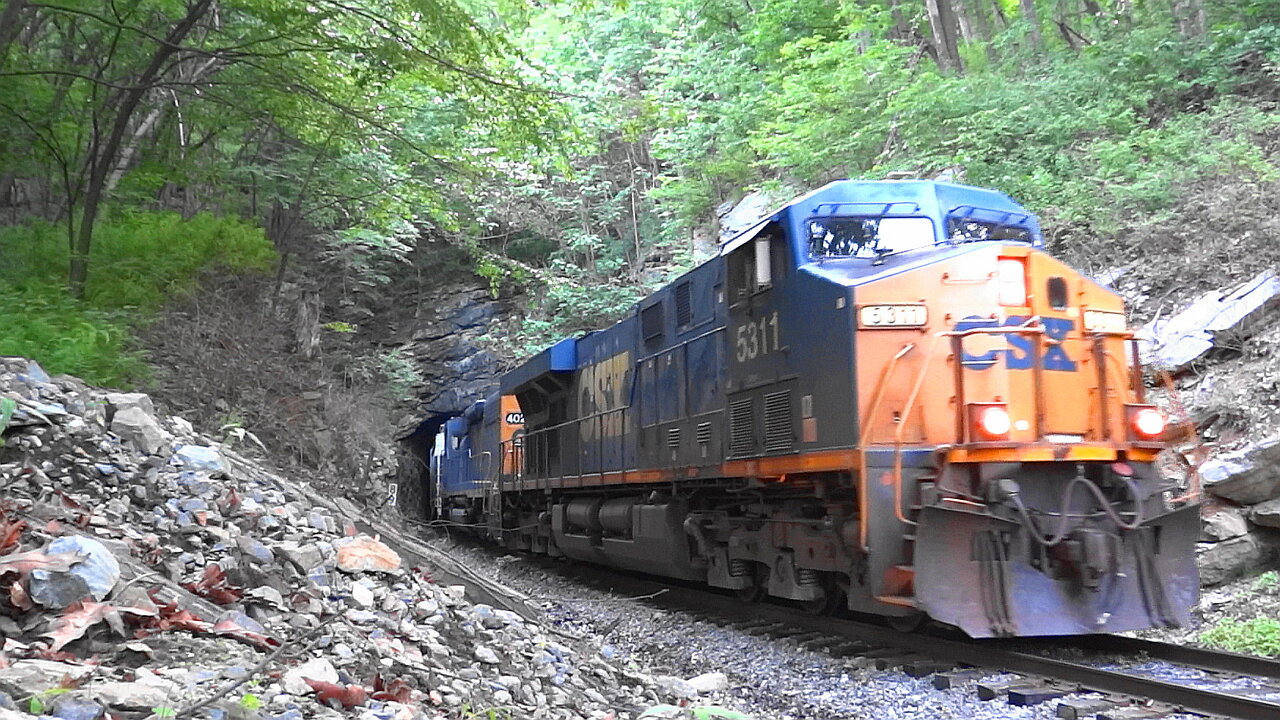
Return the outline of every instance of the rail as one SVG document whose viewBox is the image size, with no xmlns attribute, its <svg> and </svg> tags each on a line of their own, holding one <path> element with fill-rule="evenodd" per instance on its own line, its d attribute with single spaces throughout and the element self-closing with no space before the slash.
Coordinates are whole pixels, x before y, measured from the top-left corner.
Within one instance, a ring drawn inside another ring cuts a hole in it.
<svg viewBox="0 0 1280 720">
<path fill-rule="evenodd" d="M 1273 720 L 1280 715 L 1280 704 L 1254 696 L 1250 691 L 1198 686 L 1149 677 L 1114 667 L 1117 653 L 1131 654 L 1142 663 L 1149 657 L 1201 670 L 1246 675 L 1264 681 L 1280 677 L 1280 661 L 1109 635 L 1071 637 L 972 640 L 945 633 L 903 633 L 875 624 L 837 617 L 808 615 L 786 606 L 772 603 L 744 603 L 731 596 L 677 582 L 644 579 L 608 568 L 545 564 L 607 592 L 644 598 L 643 603 L 707 618 L 719 624 L 750 626 L 752 634 L 762 634 L 754 628 L 776 628 L 776 637 L 794 640 L 810 633 L 828 648 L 834 638 L 862 644 L 887 666 L 910 662 L 909 656 L 928 659 L 914 664 L 939 677 L 958 666 L 985 669 L 971 675 L 977 677 L 1001 670 L 1030 676 L 1021 687 L 1046 687 L 1045 678 L 1058 690 L 1041 697 L 1045 700 L 1060 698 L 1071 692 L 1102 692 L 1114 703 L 1138 701 L 1131 706 L 1148 712 L 1126 716 L 1136 718 L 1185 717 L 1187 713 L 1252 720 Z M 1034 650 L 1043 648 L 1057 650 L 1076 648 L 1104 652 L 1105 666 L 1044 656 Z M 1073 717 L 1063 713 L 1066 706 L 1059 706 L 1059 717 Z M 1015 682 L 1005 689 L 1013 690 L 1020 686 Z"/>
</svg>

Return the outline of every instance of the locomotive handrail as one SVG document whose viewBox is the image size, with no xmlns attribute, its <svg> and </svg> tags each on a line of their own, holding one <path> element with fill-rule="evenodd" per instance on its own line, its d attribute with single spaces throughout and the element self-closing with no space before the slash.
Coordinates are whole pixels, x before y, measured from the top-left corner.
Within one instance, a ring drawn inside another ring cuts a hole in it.
<svg viewBox="0 0 1280 720">
<path fill-rule="evenodd" d="M 549 452 L 553 439 L 560 452 L 556 478 L 561 480 L 570 475 L 565 472 L 570 461 L 565 455 L 567 434 L 560 432 L 569 428 L 580 429 L 586 422 L 595 422 L 598 438 L 603 438 L 605 416 L 622 414 L 630 408 L 630 404 L 572 419 L 549 426 L 527 431 L 519 438 L 512 438 L 499 444 L 511 448 L 511 456 L 518 461 L 511 472 L 503 471 L 500 467 L 499 478 L 502 483 L 512 476 L 524 481 L 526 474 L 539 481 L 553 479 Z M 578 449 L 573 460 L 577 478 L 583 476 L 582 465 L 583 459 L 582 452 Z M 524 452 L 517 452 L 516 441 L 524 442 L 520 447 Z M 604 470 L 598 470 L 588 474 L 599 474 Z"/>
<path fill-rule="evenodd" d="M 902 523 L 915 526 L 919 523 L 905 517 L 902 509 L 902 485 L 901 468 L 903 435 L 907 426 L 909 418 L 919 392 L 923 385 L 931 359 L 936 355 L 936 346 L 945 334 L 940 332 L 934 336 L 912 390 L 908 398 L 894 435 L 895 442 L 893 480 L 894 486 L 894 515 Z"/>
<path fill-rule="evenodd" d="M 869 485 L 869 479 L 867 475 L 867 461 L 866 448 L 874 422 L 873 418 L 877 412 L 885 390 L 887 386 L 887 381 L 896 367 L 898 361 L 907 354 L 915 347 L 915 343 L 908 343 L 891 358 L 882 371 L 876 389 L 871 406 L 866 416 L 867 420 L 859 440 L 859 447 L 863 450 L 860 454 L 860 471 L 859 476 L 863 485 L 862 489 L 859 493 L 860 545 L 863 550 L 867 551 L 868 529 L 868 506 L 867 489 Z"/>
</svg>

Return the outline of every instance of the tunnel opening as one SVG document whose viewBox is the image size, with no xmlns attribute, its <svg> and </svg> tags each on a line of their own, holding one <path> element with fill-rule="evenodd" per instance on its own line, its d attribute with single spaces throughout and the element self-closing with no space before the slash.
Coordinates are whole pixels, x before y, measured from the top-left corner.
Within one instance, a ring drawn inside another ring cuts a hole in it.
<svg viewBox="0 0 1280 720">
<path fill-rule="evenodd" d="M 397 504 L 402 514 L 409 519 L 424 521 L 432 518 L 432 499 L 430 490 L 432 486 L 431 467 L 430 459 L 435 445 L 437 434 L 449 419 L 460 414 L 455 412 L 429 414 L 416 425 L 412 431 L 398 438 L 401 449 L 398 472 Z"/>
</svg>

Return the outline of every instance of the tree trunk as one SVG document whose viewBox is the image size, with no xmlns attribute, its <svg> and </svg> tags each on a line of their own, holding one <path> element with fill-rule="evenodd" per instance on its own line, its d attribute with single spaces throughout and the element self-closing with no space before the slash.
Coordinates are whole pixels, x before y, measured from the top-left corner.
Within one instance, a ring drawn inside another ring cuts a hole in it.
<svg viewBox="0 0 1280 720">
<path fill-rule="evenodd" d="M 982 43 L 987 58 L 993 63 L 997 61 L 998 57 L 994 47 L 991 42 L 992 38 L 991 26 L 987 19 L 986 8 L 983 0 L 964 0 L 964 2 L 973 2 L 971 15 L 974 31 Z"/>
<path fill-rule="evenodd" d="M 961 39 L 965 42 L 970 44 L 980 42 L 984 39 L 977 37 L 974 22 L 967 4 L 967 0 L 955 0 L 954 10 L 958 25 Z"/>
<path fill-rule="evenodd" d="M 1008 17 L 1006 16 L 1003 8 L 998 0 L 992 0 L 990 7 L 993 13 L 993 25 L 997 26 L 1002 29 L 1008 27 L 1009 23 Z"/>
<path fill-rule="evenodd" d="M 1199 38 L 1205 35 L 1207 28 L 1207 21 L 1205 9 L 1202 0 L 1173 0 L 1172 7 L 1174 18 L 1180 33 L 1187 38 Z"/>
<path fill-rule="evenodd" d="M 901 4 L 901 0 L 890 0 L 890 9 L 893 27 L 890 33 L 890 38 L 899 41 L 907 39 L 911 34 L 909 26 L 902 11 Z"/>
<path fill-rule="evenodd" d="M 1020 7 L 1023 17 L 1029 28 L 1029 37 L 1031 45 L 1034 51 L 1038 53 L 1043 52 L 1043 40 L 1041 34 L 1039 18 L 1035 5 L 1034 0 L 1020 0 Z"/>
<path fill-rule="evenodd" d="M 153 87 L 167 61 L 213 4 L 213 0 L 196 0 L 182 20 L 174 26 L 155 50 L 147 67 L 135 78 L 131 79 L 131 87 L 118 96 L 118 107 L 111 129 L 100 146 L 96 139 L 90 146 L 89 177 L 86 187 L 80 225 L 72 248 L 69 271 L 69 284 L 72 295 L 78 299 L 83 299 L 88 276 L 89 256 L 92 243 L 94 227 L 103 197 L 108 176 L 118 158 L 120 147 L 134 113 L 147 91 Z"/>
<path fill-rule="evenodd" d="M 0 70 L 4 67 L 9 46 L 19 35 L 24 27 L 24 23 L 20 22 L 20 18 L 27 6 L 27 0 L 8 0 L 0 12 Z"/>
<path fill-rule="evenodd" d="M 956 35 L 956 26 L 954 12 L 951 6 L 951 0 L 926 0 L 927 7 L 934 44 L 936 48 L 940 68 L 945 72 L 963 72 L 963 66 L 958 49 Z"/>
</svg>

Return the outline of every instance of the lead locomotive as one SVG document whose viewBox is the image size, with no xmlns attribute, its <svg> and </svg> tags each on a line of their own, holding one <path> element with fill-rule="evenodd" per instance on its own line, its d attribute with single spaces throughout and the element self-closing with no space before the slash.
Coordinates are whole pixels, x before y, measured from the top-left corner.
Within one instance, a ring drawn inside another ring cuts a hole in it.
<svg viewBox="0 0 1280 720">
<path fill-rule="evenodd" d="M 1037 218 L 1001 193 L 959 185 L 920 181 L 839 181 L 797 199 L 723 245 L 719 255 L 638 303 L 631 315 L 608 329 L 560 342 L 503 376 L 496 393 L 443 424 L 433 447 L 429 483 L 431 510 L 442 520 L 470 525 L 509 547 L 707 583 L 753 601 L 767 595 L 798 601 L 816 612 L 838 607 L 887 616 L 900 628 L 930 617 L 978 637 L 1108 632 L 1185 624 L 1199 588 L 1193 550 L 1200 524 L 1196 505 L 1172 509 L 1155 467 L 1165 420 L 1146 400 L 1137 355 L 1119 297 L 1045 253 Z"/>
</svg>

